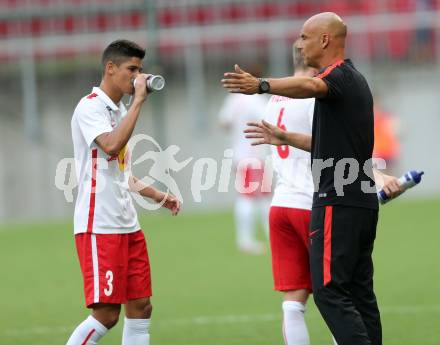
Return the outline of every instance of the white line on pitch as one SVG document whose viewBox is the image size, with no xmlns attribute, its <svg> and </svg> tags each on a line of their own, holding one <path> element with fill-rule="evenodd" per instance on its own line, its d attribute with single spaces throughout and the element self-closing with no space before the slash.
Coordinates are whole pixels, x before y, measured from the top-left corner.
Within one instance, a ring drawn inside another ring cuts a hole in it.
<svg viewBox="0 0 440 345">
<path fill-rule="evenodd" d="M 174 326 L 187 326 L 194 325 L 198 326 L 213 325 L 220 325 L 242 323 L 264 322 L 271 321 L 277 321 L 281 319 L 281 311 L 280 314 L 235 315 L 213 316 L 203 316 L 153 321 L 154 327 L 163 328 Z M 41 326 L 22 329 L 10 329 L 3 332 L 4 336 L 15 337 L 19 337 L 36 335 L 59 334 L 67 334 L 73 331 L 76 326 Z M 396 306 L 385 306 L 380 308 L 381 314 L 402 315 L 408 314 L 431 313 L 440 313 L 440 304 L 435 305 L 418 305 Z M 307 315 L 307 319 L 314 319 L 320 316 L 318 313 L 312 313 Z"/>
</svg>

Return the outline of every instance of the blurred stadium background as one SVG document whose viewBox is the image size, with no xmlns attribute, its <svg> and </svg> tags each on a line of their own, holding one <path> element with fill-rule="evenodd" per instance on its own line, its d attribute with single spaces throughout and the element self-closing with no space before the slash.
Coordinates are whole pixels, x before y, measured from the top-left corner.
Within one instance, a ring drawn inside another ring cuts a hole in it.
<svg viewBox="0 0 440 345">
<path fill-rule="evenodd" d="M 392 167 L 396 175 L 412 168 L 426 170 L 422 184 L 388 206 L 382 214 L 375 258 L 377 265 L 376 282 L 384 320 L 385 338 L 388 345 L 440 344 L 438 293 L 440 289 L 437 247 L 440 226 L 437 215 L 440 205 L 440 162 L 438 158 L 440 122 L 440 0 L 241 0 L 156 0 L 0 0 L 0 225 L 1 277 L 10 282 L 1 286 L 3 312 L 0 317 L 0 344 L 61 344 L 83 314 L 81 284 L 71 233 L 72 203 L 66 202 L 63 192 L 55 187 L 55 171 L 60 159 L 73 156 L 70 132 L 70 120 L 76 102 L 101 81 L 100 55 L 103 48 L 117 38 L 129 38 L 147 47 L 146 72 L 163 74 L 167 82 L 165 90 L 149 97 L 135 132 L 151 135 L 164 148 L 174 144 L 181 148 L 175 159 L 210 157 L 220 162 L 230 144 L 228 136 L 219 129 L 217 113 L 225 93 L 220 84 L 221 75 L 238 63 L 243 67 L 258 62 L 266 68 L 265 75 L 283 76 L 291 73 L 291 45 L 307 17 L 320 11 L 335 11 L 343 17 L 349 26 L 348 55 L 368 79 L 381 110 L 394 116 L 400 148 Z M 153 328 L 155 344 L 277 344 L 282 342 L 280 331 L 279 296 L 271 292 L 269 257 L 249 258 L 234 252 L 232 212 L 233 188 L 227 193 L 218 193 L 216 188 L 202 192 L 202 202 L 195 202 L 190 191 L 193 163 L 173 175 L 184 197 L 183 215 L 173 219 L 141 211 L 141 223 L 151 241 L 156 310 Z M 328 334 L 316 310 L 312 305 L 309 317 L 314 344 L 330 344 Z M 147 174 L 149 166 L 137 166 L 134 170 L 140 178 Z M 119 332 L 114 332 L 102 344 L 118 343 Z"/>
<path fill-rule="evenodd" d="M 397 119 L 399 124 L 400 153 L 395 162 L 396 174 L 414 168 L 426 170 L 425 182 L 406 197 L 439 195 L 440 163 L 434 150 L 440 148 L 440 100 L 438 96 L 440 69 L 440 0 L 308 0 L 237 1 L 225 0 L 150 1 L 136 0 L 1 0 L 0 5 L 0 61 L 1 103 L 0 150 L 0 219 L 7 220 L 71 216 L 73 204 L 66 203 L 63 193 L 54 186 L 55 169 L 60 159 L 73 156 L 70 135 L 70 119 L 76 102 L 100 81 L 100 53 L 107 44 L 118 38 L 129 38 L 147 47 L 146 71 L 163 74 L 167 82 L 166 90 L 149 98 L 136 132 L 152 135 L 164 149 L 173 143 L 182 148 L 176 159 L 210 157 L 221 160 L 224 149 L 230 146 L 228 135 L 219 130 L 217 114 L 225 93 L 219 82 L 223 73 L 238 63 L 244 67 L 256 62 L 266 67 L 265 75 L 283 76 L 291 73 L 291 44 L 296 39 L 304 19 L 317 12 L 331 10 L 342 15 L 349 25 L 348 55 L 366 76 L 380 106 Z M 211 209 L 228 207 L 234 193 L 219 193 L 214 189 L 202 193 L 202 203 L 195 203 L 189 190 L 192 168 L 191 164 L 174 176 L 184 196 L 185 209 Z M 144 166 L 138 173 L 142 178 L 148 170 Z"/>
</svg>

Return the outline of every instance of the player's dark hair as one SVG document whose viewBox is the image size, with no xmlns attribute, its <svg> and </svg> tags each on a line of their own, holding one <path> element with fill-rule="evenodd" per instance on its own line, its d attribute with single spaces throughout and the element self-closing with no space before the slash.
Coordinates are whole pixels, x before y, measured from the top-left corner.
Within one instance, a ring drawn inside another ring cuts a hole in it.
<svg viewBox="0 0 440 345">
<path fill-rule="evenodd" d="M 104 70 L 107 62 L 111 61 L 119 66 L 120 64 L 129 59 L 135 57 L 139 58 L 142 60 L 145 56 L 145 49 L 141 48 L 139 45 L 134 42 L 127 40 L 122 39 L 114 41 L 107 46 L 103 52 L 101 62 Z"/>
<path fill-rule="evenodd" d="M 293 45 L 293 57 L 294 71 L 302 71 L 307 70 L 308 66 L 305 63 L 300 51 L 297 47 L 297 43 L 295 42 Z"/>
</svg>

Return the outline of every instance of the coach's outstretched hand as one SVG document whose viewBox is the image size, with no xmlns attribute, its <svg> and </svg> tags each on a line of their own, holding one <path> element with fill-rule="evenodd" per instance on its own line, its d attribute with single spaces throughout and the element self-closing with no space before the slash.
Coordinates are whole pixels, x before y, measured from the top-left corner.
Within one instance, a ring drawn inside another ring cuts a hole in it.
<svg viewBox="0 0 440 345">
<path fill-rule="evenodd" d="M 236 72 L 228 72 L 224 73 L 224 77 L 221 81 L 223 87 L 227 89 L 229 92 L 233 93 L 254 94 L 259 92 L 259 82 L 258 78 L 247 72 L 242 70 L 236 63 L 234 67 Z"/>
<path fill-rule="evenodd" d="M 252 146 L 264 144 L 269 144 L 278 146 L 282 145 L 286 145 L 286 132 L 278 127 L 271 124 L 263 120 L 261 123 L 255 122 L 248 122 L 247 125 L 248 127 L 243 131 L 246 133 L 245 137 L 249 139 L 259 139 L 252 142 L 251 143 Z"/>
</svg>

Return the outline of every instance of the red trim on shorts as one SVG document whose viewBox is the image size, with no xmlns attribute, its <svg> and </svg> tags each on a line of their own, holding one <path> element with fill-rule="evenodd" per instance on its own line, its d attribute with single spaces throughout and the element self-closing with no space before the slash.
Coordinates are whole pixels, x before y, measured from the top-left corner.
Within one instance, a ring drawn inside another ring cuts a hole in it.
<svg viewBox="0 0 440 345">
<path fill-rule="evenodd" d="M 325 77 L 329 74 L 330 74 L 332 70 L 344 63 L 344 60 L 342 59 L 340 60 L 339 60 L 333 64 L 329 66 L 321 73 L 316 76 L 316 77 L 321 79 Z"/>
<path fill-rule="evenodd" d="M 324 286 L 328 284 L 331 280 L 331 247 L 332 225 L 332 216 L 333 206 L 325 206 L 324 233 L 324 245 L 323 264 L 323 268 Z"/>
<path fill-rule="evenodd" d="M 91 189 L 90 198 L 89 211 L 88 220 L 87 231 L 88 233 L 92 233 L 93 228 L 94 216 L 95 207 L 96 191 L 96 184 L 97 156 L 97 149 L 95 148 L 93 149 L 92 150 L 92 172 Z"/>
<path fill-rule="evenodd" d="M 88 341 L 91 337 L 95 331 L 95 329 L 92 329 L 85 339 L 83 343 L 80 345 L 86 345 Z"/>
</svg>

